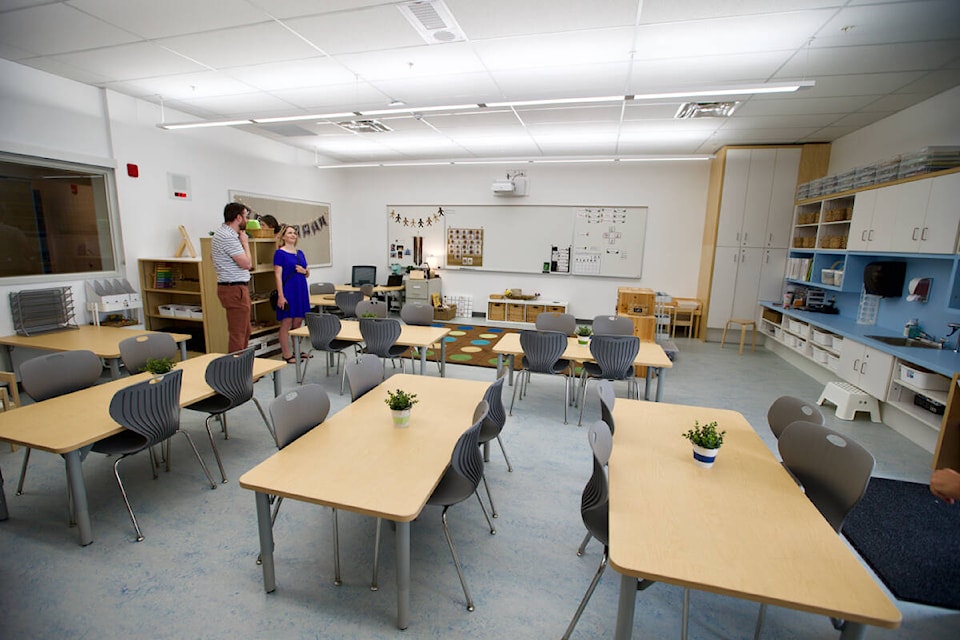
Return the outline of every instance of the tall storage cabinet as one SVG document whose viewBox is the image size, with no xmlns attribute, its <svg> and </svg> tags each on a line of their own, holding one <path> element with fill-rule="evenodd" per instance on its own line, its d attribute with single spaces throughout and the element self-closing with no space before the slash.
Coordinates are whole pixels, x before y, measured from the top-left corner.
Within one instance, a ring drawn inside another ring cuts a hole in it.
<svg viewBox="0 0 960 640">
<path fill-rule="evenodd" d="M 802 152 L 800 147 L 785 148 L 733 148 L 725 150 L 723 174 L 707 318 L 707 328 L 722 328 L 731 317 L 755 317 L 758 299 L 780 297 L 793 218 L 793 202 Z"/>
<path fill-rule="evenodd" d="M 192 335 L 187 344 L 188 351 L 203 352 L 206 348 L 205 336 L 207 316 L 202 312 L 208 305 L 204 304 L 203 293 L 203 273 L 200 260 L 193 258 L 149 258 L 138 260 L 138 268 L 145 329 L 152 331 L 165 331 Z"/>
<path fill-rule="evenodd" d="M 250 346 L 255 347 L 257 357 L 266 356 L 280 351 L 276 313 L 269 304 L 269 294 L 276 286 L 272 259 L 277 245 L 273 238 L 250 238 L 249 243 L 253 265 L 250 278 L 251 318 L 252 328 Z M 217 275 L 213 265 L 211 249 L 212 238 L 201 238 L 203 307 L 206 345 L 207 352 L 227 353 L 229 339 L 226 320 L 226 313 L 217 296 Z"/>
</svg>

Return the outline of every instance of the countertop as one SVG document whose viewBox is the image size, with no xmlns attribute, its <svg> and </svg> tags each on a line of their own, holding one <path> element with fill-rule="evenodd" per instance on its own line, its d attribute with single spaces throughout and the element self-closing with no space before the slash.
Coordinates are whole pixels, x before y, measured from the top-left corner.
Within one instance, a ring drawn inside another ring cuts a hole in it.
<svg viewBox="0 0 960 640">
<path fill-rule="evenodd" d="M 920 347 L 902 347 L 894 346 L 866 337 L 870 335 L 901 337 L 903 333 L 874 325 L 860 325 L 851 319 L 835 315 L 783 308 L 781 304 L 770 301 L 761 301 L 760 306 L 782 313 L 786 316 L 820 327 L 829 332 L 848 338 L 945 376 L 951 377 L 960 370 L 960 353 L 946 348 L 940 350 Z M 957 338 L 955 334 L 950 340 L 950 345 L 955 347 Z"/>
</svg>

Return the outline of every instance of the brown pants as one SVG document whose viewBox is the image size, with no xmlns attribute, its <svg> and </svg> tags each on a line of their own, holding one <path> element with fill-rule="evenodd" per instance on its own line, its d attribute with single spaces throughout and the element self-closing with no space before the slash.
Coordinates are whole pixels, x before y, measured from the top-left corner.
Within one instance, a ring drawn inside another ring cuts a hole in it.
<svg viewBox="0 0 960 640">
<path fill-rule="evenodd" d="M 218 285 L 217 294 L 220 301 L 226 312 L 229 340 L 227 350 L 231 353 L 242 350 L 247 348 L 251 332 L 250 314 L 251 304 L 248 286 L 236 285 L 230 286 Z"/>
</svg>

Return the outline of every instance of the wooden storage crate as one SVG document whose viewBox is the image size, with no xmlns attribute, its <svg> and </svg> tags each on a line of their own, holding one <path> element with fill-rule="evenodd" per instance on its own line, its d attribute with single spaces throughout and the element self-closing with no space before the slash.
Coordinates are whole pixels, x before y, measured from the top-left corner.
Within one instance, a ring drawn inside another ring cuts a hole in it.
<svg viewBox="0 0 960 640">
<path fill-rule="evenodd" d="M 519 303 L 507 303 L 507 307 L 506 320 L 512 322 L 525 322 L 525 309 L 527 305 Z"/>
<path fill-rule="evenodd" d="M 566 307 L 564 306 L 551 305 L 547 305 L 542 308 L 542 312 L 555 313 L 566 313 Z"/>
<path fill-rule="evenodd" d="M 489 320 L 502 321 L 506 320 L 506 304 L 502 302 L 488 302 L 488 316 Z"/>
<path fill-rule="evenodd" d="M 526 322 L 530 322 L 535 323 L 538 315 L 545 311 L 544 305 L 526 305 Z"/>
<path fill-rule="evenodd" d="M 450 320 L 456 317 L 457 311 L 457 304 L 450 304 L 445 307 L 434 307 L 434 320 Z"/>
<path fill-rule="evenodd" d="M 618 287 L 617 311 L 618 315 L 650 315 L 653 313 L 655 301 L 655 292 L 651 289 L 646 288 Z"/>
</svg>

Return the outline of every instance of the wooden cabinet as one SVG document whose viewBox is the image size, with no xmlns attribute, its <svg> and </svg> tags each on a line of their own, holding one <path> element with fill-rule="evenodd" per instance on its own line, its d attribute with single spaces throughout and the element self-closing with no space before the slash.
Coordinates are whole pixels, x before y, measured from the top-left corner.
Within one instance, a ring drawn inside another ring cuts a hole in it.
<svg viewBox="0 0 960 640">
<path fill-rule="evenodd" d="M 189 351 L 202 352 L 207 350 L 205 339 L 208 318 L 204 313 L 203 286 L 204 275 L 200 260 L 191 258 L 138 259 L 138 268 L 145 329 L 153 331 L 167 331 L 192 335 L 187 345 Z"/>
<path fill-rule="evenodd" d="M 569 304 L 565 301 L 555 300 L 523 300 L 509 299 L 502 296 L 491 297 L 487 301 L 487 321 L 497 323 L 534 324 L 537 316 L 541 313 L 553 312 L 566 313 Z"/>
<path fill-rule="evenodd" d="M 276 286 L 273 264 L 273 256 L 277 243 L 271 238 L 250 238 L 249 243 L 253 265 L 250 278 L 251 318 L 252 331 L 250 345 L 255 347 L 257 356 L 267 356 L 280 351 L 277 332 L 279 325 L 276 319 L 276 312 L 269 304 L 269 294 Z M 228 334 L 225 311 L 217 298 L 217 276 L 213 264 L 211 252 L 212 238 L 201 238 L 202 298 L 206 348 L 207 352 L 227 353 L 228 347 Z"/>
<path fill-rule="evenodd" d="M 838 374 L 847 381 L 865 391 L 876 398 L 882 399 L 886 398 L 894 360 L 893 356 L 849 339 L 844 339 L 840 351 L 840 358 Z"/>
<path fill-rule="evenodd" d="M 947 402 L 944 415 L 940 426 L 940 430 L 932 467 L 936 469 L 948 467 L 960 471 L 960 373 L 954 375 L 949 389 Z"/>
</svg>

